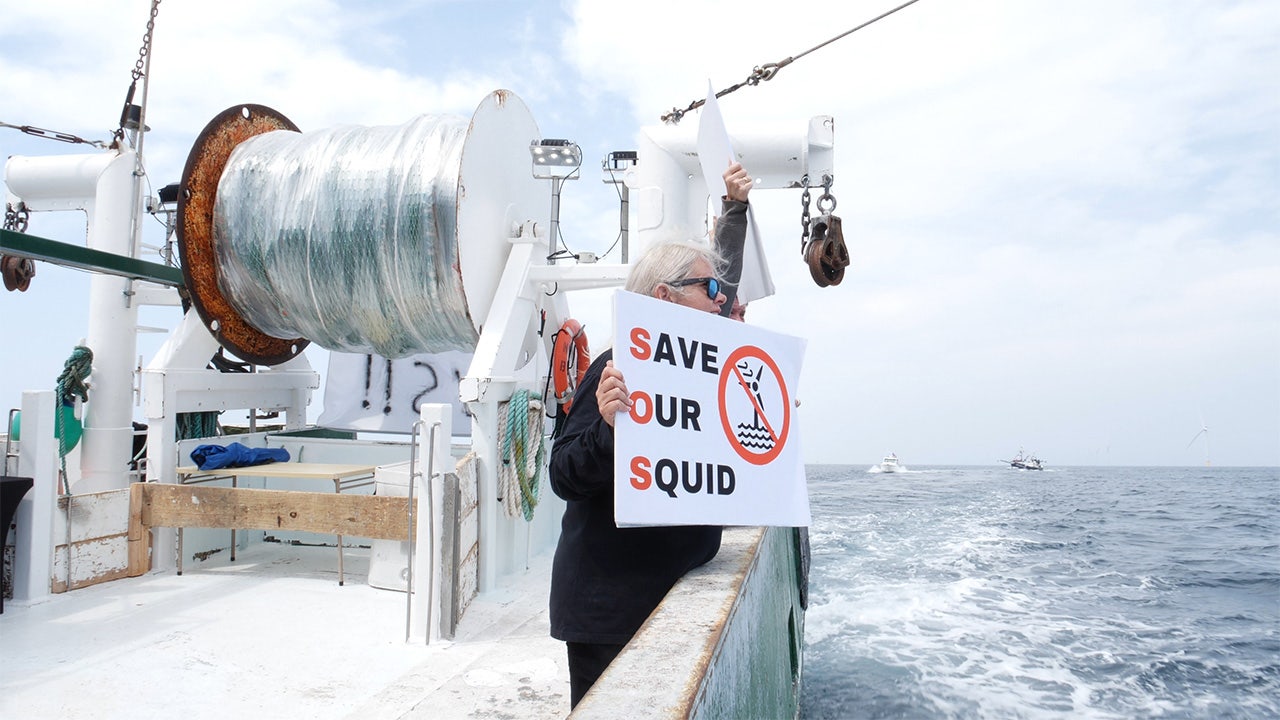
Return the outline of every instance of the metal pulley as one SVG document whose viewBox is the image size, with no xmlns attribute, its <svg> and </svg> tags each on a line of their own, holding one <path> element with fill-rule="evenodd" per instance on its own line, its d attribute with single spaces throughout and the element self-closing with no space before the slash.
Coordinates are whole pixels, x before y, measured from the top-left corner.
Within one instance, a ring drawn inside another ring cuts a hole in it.
<svg viewBox="0 0 1280 720">
<path fill-rule="evenodd" d="M 34 261 L 29 258 L 0 254 L 0 275 L 6 290 L 25 292 L 29 287 L 31 278 L 35 275 L 36 270 Z M 23 233 L 27 230 L 30 212 L 23 203 L 19 202 L 17 207 L 7 203 L 4 217 L 3 228 L 8 231 Z"/>
<path fill-rule="evenodd" d="M 25 292 L 29 287 L 31 278 L 35 275 L 35 264 L 31 259 L 16 256 L 0 255 L 0 273 L 3 277 L 3 283 L 6 290 L 11 291 L 15 290 Z"/>
<path fill-rule="evenodd" d="M 811 221 L 810 239 L 805 251 L 805 260 L 809 266 L 812 278 L 819 287 L 837 285 L 842 281 L 845 268 L 851 263 L 843 238 L 841 220 L 838 216 L 824 214 Z"/>
<path fill-rule="evenodd" d="M 806 175 L 802 203 L 802 256 L 810 268 L 811 276 L 819 287 L 837 285 L 842 281 L 845 269 L 850 263 L 848 251 L 844 241 L 841 219 L 833 214 L 837 202 L 829 190 L 834 179 L 824 174 L 822 186 L 824 192 L 817 201 L 818 216 L 810 219 L 809 202 L 810 198 L 808 180 Z"/>
</svg>

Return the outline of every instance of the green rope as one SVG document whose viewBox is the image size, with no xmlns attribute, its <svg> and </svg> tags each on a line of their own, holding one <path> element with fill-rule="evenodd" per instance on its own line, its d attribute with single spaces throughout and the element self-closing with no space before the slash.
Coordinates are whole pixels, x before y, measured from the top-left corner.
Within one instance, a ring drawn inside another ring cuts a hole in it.
<svg viewBox="0 0 1280 720">
<path fill-rule="evenodd" d="M 88 388 L 84 381 L 90 375 L 93 357 L 93 353 L 88 347 L 77 345 L 64 365 L 64 369 L 57 379 L 57 398 L 63 405 L 71 405 L 77 397 L 84 402 L 88 400 Z"/>
<path fill-rule="evenodd" d="M 506 428 L 503 438 L 503 457 L 510 460 L 514 468 L 520 491 L 520 509 L 526 521 L 531 521 L 539 499 L 545 443 L 542 437 L 542 410 L 540 401 L 530 401 L 528 390 L 516 390 L 508 404 Z M 533 428 L 534 435 L 530 434 L 529 417 L 536 413 L 537 420 Z M 529 443 L 537 444 L 536 451 L 530 454 Z"/>
<path fill-rule="evenodd" d="M 218 411 L 178 413 L 176 419 L 175 440 L 181 440 L 197 438 L 210 438 L 219 436 Z"/>
<path fill-rule="evenodd" d="M 57 408 L 55 414 L 56 434 L 59 441 L 60 464 L 63 481 L 67 482 L 66 462 L 65 458 L 74 445 L 68 445 L 64 417 L 61 407 L 73 407 L 76 399 L 87 402 L 88 398 L 88 387 L 84 381 L 90 374 L 92 369 L 93 351 L 87 347 L 78 344 L 64 364 L 64 369 L 58 377 L 56 387 Z M 69 489 L 69 483 L 65 486 Z"/>
</svg>

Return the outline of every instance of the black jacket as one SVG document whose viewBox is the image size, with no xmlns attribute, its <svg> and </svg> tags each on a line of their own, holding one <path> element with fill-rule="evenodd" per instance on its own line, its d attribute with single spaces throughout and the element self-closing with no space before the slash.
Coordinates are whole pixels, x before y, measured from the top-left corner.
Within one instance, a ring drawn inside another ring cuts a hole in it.
<svg viewBox="0 0 1280 720">
<path fill-rule="evenodd" d="M 551 636 L 566 642 L 626 644 L 678 579 L 689 570 L 711 560 L 720 549 L 721 527 L 689 526 L 618 528 L 615 523 L 613 481 L 614 443 L 613 429 L 602 418 L 594 395 L 606 362 L 613 356 L 610 349 L 595 359 L 575 392 L 573 404 L 561 434 L 552 448 L 549 477 L 553 491 L 567 502 L 552 571 L 550 602 Z"/>
<path fill-rule="evenodd" d="M 728 264 L 722 278 L 725 284 L 722 291 L 726 296 L 726 301 L 721 309 L 720 316 L 729 317 L 740 285 L 748 220 L 747 215 L 748 203 L 731 200 L 726 197 L 722 197 L 722 213 L 716 222 L 714 246 Z"/>
</svg>

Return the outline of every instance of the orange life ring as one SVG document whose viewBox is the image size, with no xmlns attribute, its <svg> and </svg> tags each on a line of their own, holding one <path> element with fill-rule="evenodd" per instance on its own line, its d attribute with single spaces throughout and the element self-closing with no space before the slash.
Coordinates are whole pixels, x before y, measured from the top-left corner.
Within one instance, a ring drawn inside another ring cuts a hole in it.
<svg viewBox="0 0 1280 720">
<path fill-rule="evenodd" d="M 590 358 L 587 337 L 579 322 L 571 318 L 565 321 L 555 335 L 552 360 L 554 393 L 557 403 L 562 405 L 566 414 L 571 408 L 574 392 L 582 380 L 590 364 Z"/>
</svg>

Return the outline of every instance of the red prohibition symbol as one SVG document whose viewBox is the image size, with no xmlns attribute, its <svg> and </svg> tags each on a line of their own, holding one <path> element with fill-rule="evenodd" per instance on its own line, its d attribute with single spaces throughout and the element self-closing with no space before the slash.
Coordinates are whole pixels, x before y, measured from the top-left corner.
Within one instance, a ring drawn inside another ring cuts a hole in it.
<svg viewBox="0 0 1280 720">
<path fill-rule="evenodd" d="M 763 350 L 755 346 L 748 345 L 739 348 L 729 355 L 722 368 L 719 380 L 718 399 L 722 428 L 732 448 L 744 460 L 755 465 L 765 465 L 777 458 L 785 446 L 789 431 L 791 403 L 784 380 L 775 361 Z"/>
</svg>

